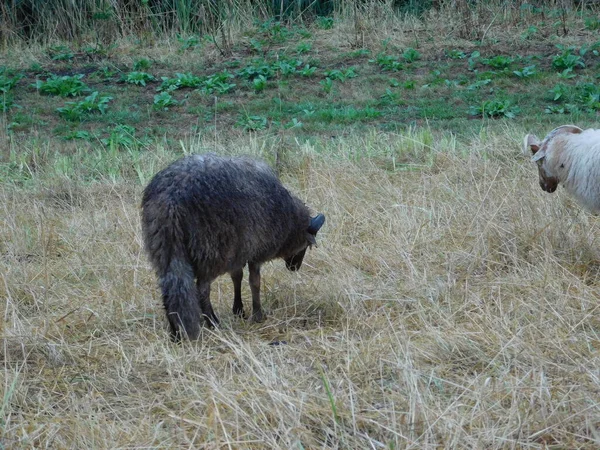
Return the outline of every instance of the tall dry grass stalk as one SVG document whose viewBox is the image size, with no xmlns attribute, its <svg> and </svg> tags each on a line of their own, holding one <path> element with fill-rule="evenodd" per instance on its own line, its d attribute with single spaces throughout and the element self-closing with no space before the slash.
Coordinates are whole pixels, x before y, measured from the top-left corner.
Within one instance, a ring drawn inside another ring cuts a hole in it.
<svg viewBox="0 0 600 450">
<path fill-rule="evenodd" d="M 23 40 L 29 43 L 38 42 L 46 44 L 58 41 L 97 42 L 107 45 L 120 38 L 139 37 L 159 39 L 180 34 L 208 34 L 214 37 L 229 36 L 241 37 L 255 23 L 270 20 L 282 20 L 294 24 L 303 24 L 319 15 L 332 15 L 339 24 L 354 28 L 356 46 L 373 34 L 384 35 L 386 30 L 407 27 L 412 30 L 424 26 L 423 19 L 430 22 L 436 17 L 443 29 L 450 29 L 461 38 L 483 38 L 490 27 L 523 20 L 536 8 L 547 12 L 549 19 L 563 21 L 567 33 L 567 22 L 584 9 L 598 9 L 598 1 L 555 0 L 542 2 L 526 2 L 519 0 L 468 1 L 464 0 L 433 0 L 429 1 L 403 0 L 365 1 L 361 0 L 273 0 L 262 2 L 247 0 L 154 0 L 134 2 L 99 0 L 87 0 L 76 2 L 68 0 L 9 0 L 0 4 L 0 45 L 12 45 Z"/>
<path fill-rule="evenodd" d="M 374 134 L 286 147 L 281 171 L 284 183 L 329 217 L 317 248 L 310 252 L 300 273 L 288 273 L 279 262 L 266 265 L 263 278 L 264 303 L 270 318 L 258 326 L 231 317 L 232 285 L 226 276 L 213 284 L 213 303 L 224 324 L 219 331 L 205 330 L 199 341 L 178 346 L 169 343 L 154 276 L 141 248 L 138 212 L 142 182 L 178 155 L 155 146 L 139 158 L 93 164 L 91 152 L 68 155 L 22 143 L 3 166 L 13 181 L 0 184 L 0 289 L 1 307 L 0 440 L 5 448 L 465 448 L 597 448 L 599 444 L 599 306 L 598 222 L 559 192 L 551 197 L 538 189 L 534 167 L 519 152 L 520 130 L 487 130 L 467 142 L 418 128 L 404 135 Z M 276 143 L 240 136 L 227 144 L 202 141 L 184 145 L 186 151 L 252 154 L 273 162 Z"/>
</svg>

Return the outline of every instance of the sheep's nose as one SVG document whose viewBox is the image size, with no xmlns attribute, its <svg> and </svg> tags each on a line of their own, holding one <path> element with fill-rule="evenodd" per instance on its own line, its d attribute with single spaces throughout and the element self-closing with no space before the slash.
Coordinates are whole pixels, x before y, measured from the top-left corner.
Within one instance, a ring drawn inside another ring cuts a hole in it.
<svg viewBox="0 0 600 450">
<path fill-rule="evenodd" d="M 556 191 L 558 183 L 552 183 L 544 182 L 540 182 L 540 186 L 542 189 L 543 190 L 549 193 L 552 193 Z"/>
</svg>

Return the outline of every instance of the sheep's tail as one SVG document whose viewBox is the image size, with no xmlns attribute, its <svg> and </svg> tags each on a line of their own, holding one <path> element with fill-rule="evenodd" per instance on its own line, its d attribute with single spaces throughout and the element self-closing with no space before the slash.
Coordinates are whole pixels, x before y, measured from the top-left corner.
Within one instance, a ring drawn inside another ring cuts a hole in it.
<svg viewBox="0 0 600 450">
<path fill-rule="evenodd" d="M 193 266 L 185 244 L 186 240 L 175 206 L 171 208 L 164 214 L 157 214 L 153 203 L 144 205 L 142 221 L 145 245 L 147 251 L 158 275 L 164 306 L 169 323 L 172 338 L 177 341 L 186 336 L 190 339 L 196 339 L 200 332 L 200 308 Z"/>
<path fill-rule="evenodd" d="M 177 341 L 184 337 L 191 339 L 197 339 L 200 332 L 200 308 L 197 290 L 194 278 L 193 268 L 189 262 L 178 258 L 173 258 L 166 271 L 159 278 L 159 284 L 162 291 L 163 304 L 168 318 L 172 338 Z"/>
</svg>

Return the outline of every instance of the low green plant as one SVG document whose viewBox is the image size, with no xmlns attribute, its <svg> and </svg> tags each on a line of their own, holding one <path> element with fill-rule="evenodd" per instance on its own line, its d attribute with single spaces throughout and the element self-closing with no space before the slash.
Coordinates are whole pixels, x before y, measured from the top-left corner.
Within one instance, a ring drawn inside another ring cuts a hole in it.
<svg viewBox="0 0 600 450">
<path fill-rule="evenodd" d="M 135 71 L 144 71 L 150 68 L 152 64 L 150 60 L 146 58 L 143 58 L 136 60 L 133 65 L 134 72 Z"/>
<path fill-rule="evenodd" d="M 94 58 L 102 57 L 106 57 L 109 55 L 109 51 L 115 48 L 117 45 L 111 45 L 106 47 L 100 43 L 93 45 L 89 45 L 82 48 L 82 51 L 88 56 Z"/>
<path fill-rule="evenodd" d="M 45 71 L 43 66 L 39 63 L 38 62 L 35 62 L 31 63 L 28 69 L 31 72 L 37 74 L 43 73 Z"/>
<path fill-rule="evenodd" d="M 201 44 L 200 39 L 197 35 L 183 36 L 177 33 L 176 37 L 178 42 L 181 44 L 180 49 L 183 51 L 198 48 Z"/>
<path fill-rule="evenodd" d="M 476 50 L 472 52 L 468 59 L 468 70 L 472 71 L 472 69 L 473 71 L 480 60 L 480 52 Z"/>
<path fill-rule="evenodd" d="M 41 93 L 48 95 L 56 95 L 64 97 L 73 97 L 81 95 L 89 91 L 89 89 L 85 83 L 81 81 L 84 76 L 85 75 L 80 74 L 72 76 L 59 76 L 53 75 L 45 80 L 47 81 L 37 80 L 33 86 Z"/>
<path fill-rule="evenodd" d="M 257 131 L 265 129 L 267 126 L 267 118 L 263 116 L 255 115 L 250 115 L 246 113 L 242 113 L 239 117 L 237 123 L 236 121 L 236 126 L 242 128 L 246 131 Z"/>
<path fill-rule="evenodd" d="M 158 85 L 157 91 L 162 92 L 168 91 L 168 92 L 176 90 L 180 88 L 181 87 L 180 82 L 181 81 L 177 78 L 161 77 L 162 82 L 161 83 L 159 87 Z"/>
<path fill-rule="evenodd" d="M 370 55 L 371 51 L 370 50 L 365 48 L 355 50 L 351 51 L 346 54 L 348 58 L 357 58 Z"/>
<path fill-rule="evenodd" d="M 287 76 L 296 73 L 298 67 L 302 66 L 302 61 L 294 59 L 280 58 L 273 63 L 271 67 L 273 71 L 278 73 L 283 76 Z"/>
<path fill-rule="evenodd" d="M 52 59 L 56 61 L 68 61 L 74 58 L 74 54 L 69 47 L 60 45 L 54 46 L 49 48 L 48 52 Z"/>
<path fill-rule="evenodd" d="M 375 59 L 368 60 L 370 63 L 374 63 L 378 64 L 381 70 L 388 71 L 398 71 L 404 69 L 404 65 L 399 61 L 397 57 L 383 53 L 379 53 Z"/>
<path fill-rule="evenodd" d="M 478 116 L 494 118 L 502 117 L 513 118 L 520 112 L 520 108 L 513 104 L 508 100 L 493 99 L 485 101 L 480 105 L 470 107 L 469 113 L 474 116 Z"/>
<path fill-rule="evenodd" d="M 462 59 L 466 58 L 467 55 L 462 51 L 460 50 L 455 49 L 451 50 L 446 50 L 446 54 L 449 58 L 454 59 Z"/>
<path fill-rule="evenodd" d="M 306 64 L 299 72 L 301 76 L 305 77 L 309 77 L 313 75 L 314 75 L 315 71 L 316 71 L 316 67 Z"/>
<path fill-rule="evenodd" d="M 254 78 L 252 82 L 255 92 L 261 92 L 266 88 L 267 84 L 267 78 L 262 75 L 257 76 L 259 77 Z"/>
<path fill-rule="evenodd" d="M 234 75 L 225 70 L 225 71 L 213 74 L 205 79 L 201 88 L 200 89 L 203 93 L 208 94 L 216 93 L 219 94 L 224 94 L 229 92 L 235 88 L 236 84 L 234 83 L 230 83 L 230 80 L 234 78 Z"/>
<path fill-rule="evenodd" d="M 321 81 L 320 82 L 320 86 L 321 84 L 323 90 L 325 93 L 329 93 L 332 91 L 333 87 L 333 81 L 332 79 L 328 77 Z"/>
<path fill-rule="evenodd" d="M 550 92 L 552 101 L 557 101 L 562 100 L 569 95 L 569 89 L 566 85 L 562 84 L 558 84 L 548 91 Z"/>
<path fill-rule="evenodd" d="M 429 74 L 428 78 L 428 83 L 422 86 L 428 88 L 426 87 L 434 86 L 442 84 L 446 84 L 446 79 L 442 76 L 442 72 L 437 69 L 433 69 Z"/>
<path fill-rule="evenodd" d="M 513 57 L 504 55 L 497 55 L 493 57 L 481 59 L 481 62 L 486 65 L 495 69 L 502 70 L 509 68 L 510 66 L 515 60 Z"/>
<path fill-rule="evenodd" d="M 563 71 L 569 68 L 573 70 L 577 68 L 585 68 L 585 63 L 583 59 L 580 55 L 574 54 L 575 48 L 573 47 L 569 47 L 557 46 L 561 51 L 560 55 L 555 55 L 552 59 L 552 67 L 559 71 Z"/>
<path fill-rule="evenodd" d="M 390 88 L 386 88 L 386 92 L 380 96 L 381 104 L 395 104 L 399 100 L 400 96 L 398 92 L 393 92 Z"/>
<path fill-rule="evenodd" d="M 91 77 L 99 79 L 103 81 L 110 81 L 117 73 L 117 71 L 107 66 L 102 66 L 96 71 L 89 75 Z"/>
<path fill-rule="evenodd" d="M 170 107 L 178 105 L 179 103 L 169 92 L 164 91 L 154 96 L 153 105 L 154 110 L 168 110 Z"/>
<path fill-rule="evenodd" d="M 100 139 L 100 140 L 104 145 L 111 148 L 126 147 L 130 148 L 145 143 L 135 137 L 136 131 L 134 127 L 122 124 L 118 124 L 111 129 L 109 129 L 109 137 Z"/>
<path fill-rule="evenodd" d="M 21 73 L 15 76 L 9 76 L 3 73 L 4 74 L 0 74 L 0 93 L 6 94 L 14 87 L 23 76 Z"/>
<path fill-rule="evenodd" d="M 305 39 L 309 39 L 312 37 L 312 33 L 309 30 L 302 26 L 298 27 L 296 27 L 295 30 L 296 34 L 301 38 Z"/>
<path fill-rule="evenodd" d="M 406 62 L 411 63 L 416 61 L 420 59 L 422 57 L 421 56 L 420 52 L 419 52 L 413 48 L 407 48 L 403 53 L 403 58 Z"/>
<path fill-rule="evenodd" d="M 251 49 L 255 53 L 262 53 L 265 45 L 267 44 L 264 40 L 260 39 L 253 38 L 249 41 Z"/>
<path fill-rule="evenodd" d="M 291 121 L 287 122 L 282 126 L 286 129 L 301 128 L 303 125 L 303 123 L 299 120 L 296 118 L 292 118 Z"/>
<path fill-rule="evenodd" d="M 204 82 L 202 78 L 194 75 L 190 73 L 176 73 L 175 78 L 161 77 L 162 82 L 160 86 L 158 87 L 157 91 L 171 91 L 176 90 L 182 88 L 197 88 L 202 86 Z"/>
<path fill-rule="evenodd" d="M 83 119 L 85 115 L 97 112 L 104 114 L 108 108 L 108 104 L 113 98 L 109 96 L 100 96 L 98 91 L 95 91 L 80 102 L 67 102 L 64 107 L 58 108 L 56 109 L 62 117 L 71 121 L 79 121 Z"/>
<path fill-rule="evenodd" d="M 596 16 L 592 16 L 590 17 L 586 17 L 584 20 L 584 24 L 586 29 L 593 31 L 600 29 L 600 19 Z"/>
<path fill-rule="evenodd" d="M 521 39 L 523 40 L 527 40 L 536 35 L 539 31 L 538 27 L 531 25 L 522 33 L 521 34 Z"/>
<path fill-rule="evenodd" d="M 592 54 L 597 57 L 600 56 L 600 41 L 598 41 L 594 43 L 589 45 L 583 45 L 579 50 L 579 54 L 583 59 L 587 53 L 591 51 Z"/>
<path fill-rule="evenodd" d="M 312 49 L 312 45 L 310 42 L 304 41 L 302 42 L 301 42 L 296 46 L 295 50 L 297 54 L 302 54 L 308 52 Z"/>
<path fill-rule="evenodd" d="M 286 41 L 290 36 L 292 34 L 289 28 L 287 27 L 281 22 L 273 19 L 270 19 L 260 24 L 259 29 L 262 34 L 271 41 L 280 43 Z"/>
<path fill-rule="evenodd" d="M 333 28 L 334 24 L 334 19 L 330 17 L 327 17 L 321 16 L 319 17 L 318 17 L 316 22 L 317 26 L 321 29 L 326 30 Z"/>
<path fill-rule="evenodd" d="M 274 71 L 271 65 L 263 60 L 256 60 L 236 72 L 236 75 L 242 78 L 246 79 L 251 80 L 261 75 L 268 79 L 274 77 Z"/>
<path fill-rule="evenodd" d="M 577 86 L 577 94 L 576 99 L 579 104 L 586 110 L 591 112 L 595 112 L 600 111 L 600 88 L 597 84 L 591 83 L 585 83 Z"/>
<path fill-rule="evenodd" d="M 538 74 L 537 70 L 536 69 L 536 65 L 529 65 L 531 66 L 526 66 L 519 70 L 517 70 L 513 71 L 513 73 L 516 77 L 521 78 L 529 78 L 534 76 Z"/>
<path fill-rule="evenodd" d="M 14 105 L 14 101 L 12 95 L 3 92 L 0 98 L 0 112 L 6 112 Z"/>
<path fill-rule="evenodd" d="M 147 83 L 155 80 L 154 76 L 146 72 L 140 71 L 133 71 L 123 75 L 122 80 L 127 83 L 145 87 Z"/>
<path fill-rule="evenodd" d="M 324 72 L 324 76 L 329 79 L 344 82 L 349 78 L 353 78 L 357 76 L 355 69 L 351 67 L 344 70 L 333 69 Z"/>
<path fill-rule="evenodd" d="M 176 77 L 179 87 L 184 88 L 197 88 L 202 85 L 205 81 L 203 78 L 192 74 L 188 72 L 186 73 L 175 73 Z M 227 78 L 226 79 L 232 78 L 234 77 L 230 74 L 225 75 L 221 74 L 216 74 L 212 77 L 215 77 L 221 79 Z"/>
<path fill-rule="evenodd" d="M 61 137 L 63 138 L 61 139 L 68 140 L 80 140 L 91 141 L 95 136 L 91 133 L 87 131 L 83 130 L 74 130 Z"/>
<path fill-rule="evenodd" d="M 577 77 L 577 75 L 578 74 L 574 73 L 573 68 L 569 68 L 571 67 L 565 69 L 561 72 L 557 74 L 558 78 L 563 79 L 571 79 Z"/>
<path fill-rule="evenodd" d="M 568 104 L 564 104 L 566 105 L 549 105 L 544 109 L 544 113 L 547 114 L 558 114 L 562 115 L 565 114 L 569 114 L 578 110 L 578 108 L 574 105 Z"/>
</svg>

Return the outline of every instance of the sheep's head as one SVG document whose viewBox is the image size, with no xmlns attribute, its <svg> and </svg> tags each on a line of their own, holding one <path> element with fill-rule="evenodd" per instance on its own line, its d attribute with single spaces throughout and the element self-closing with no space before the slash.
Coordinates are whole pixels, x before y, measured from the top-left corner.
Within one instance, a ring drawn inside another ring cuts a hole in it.
<svg viewBox="0 0 600 450">
<path fill-rule="evenodd" d="M 319 214 L 312 218 L 305 234 L 306 241 L 290 256 L 285 259 L 286 268 L 292 271 L 296 271 L 301 267 L 306 250 L 309 246 L 316 245 L 316 235 L 326 220 L 324 214 Z"/>
<path fill-rule="evenodd" d="M 530 134 L 525 137 L 523 147 L 525 152 L 532 151 L 532 161 L 537 163 L 540 187 L 545 191 L 552 194 L 558 187 L 559 181 L 558 177 L 548 169 L 547 158 L 548 154 L 552 152 L 553 139 L 561 135 L 570 133 L 575 134 L 582 133 L 582 129 L 573 125 L 564 125 L 554 129 L 540 142 L 536 135 Z"/>
</svg>

